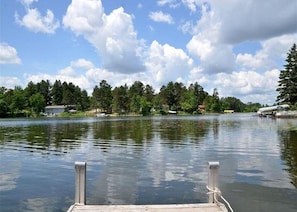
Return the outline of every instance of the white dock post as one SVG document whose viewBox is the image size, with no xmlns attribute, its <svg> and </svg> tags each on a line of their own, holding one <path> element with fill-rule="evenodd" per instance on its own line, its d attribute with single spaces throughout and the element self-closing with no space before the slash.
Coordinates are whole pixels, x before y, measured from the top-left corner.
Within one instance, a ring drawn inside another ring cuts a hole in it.
<svg viewBox="0 0 297 212">
<path fill-rule="evenodd" d="M 216 192 L 212 192 L 215 191 L 218 187 L 218 174 L 219 162 L 209 162 L 209 174 L 208 179 L 209 199 L 209 203 L 215 203 L 216 198 L 217 200 Z"/>
<path fill-rule="evenodd" d="M 75 167 L 76 177 L 75 184 L 75 203 L 85 205 L 86 203 L 86 162 L 75 162 Z"/>
</svg>

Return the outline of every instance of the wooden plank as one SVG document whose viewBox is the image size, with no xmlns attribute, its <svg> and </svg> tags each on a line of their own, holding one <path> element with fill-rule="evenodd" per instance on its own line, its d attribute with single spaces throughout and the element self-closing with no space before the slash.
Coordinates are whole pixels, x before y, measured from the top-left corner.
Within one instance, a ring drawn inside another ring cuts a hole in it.
<svg viewBox="0 0 297 212">
<path fill-rule="evenodd" d="M 81 205 L 77 204 L 72 206 L 68 211 L 69 212 L 124 212 L 137 212 L 135 211 L 144 212 L 193 212 L 191 211 L 200 212 L 226 212 L 228 211 L 223 204 L 218 205 L 216 204 L 207 203 L 203 203 L 201 204 L 183 204 L 161 205 Z"/>
</svg>

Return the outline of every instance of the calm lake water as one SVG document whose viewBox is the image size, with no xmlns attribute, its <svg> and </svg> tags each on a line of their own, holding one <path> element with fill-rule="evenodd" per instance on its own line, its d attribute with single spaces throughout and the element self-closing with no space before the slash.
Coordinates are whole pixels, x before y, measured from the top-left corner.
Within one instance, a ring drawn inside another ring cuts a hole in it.
<svg viewBox="0 0 297 212">
<path fill-rule="evenodd" d="M 208 176 L 208 161 L 220 161 L 219 177 L 220 189 L 235 211 L 297 211 L 297 119 L 273 119 L 259 118 L 250 114 L 229 114 L 231 115 L 205 116 L 179 116 L 126 118 L 95 118 L 73 119 L 56 118 L 44 119 L 0 119 L 0 211 L 66 211 L 74 201 L 74 161 L 87 161 L 87 204 L 158 204 L 207 202 L 206 187 Z"/>
</svg>

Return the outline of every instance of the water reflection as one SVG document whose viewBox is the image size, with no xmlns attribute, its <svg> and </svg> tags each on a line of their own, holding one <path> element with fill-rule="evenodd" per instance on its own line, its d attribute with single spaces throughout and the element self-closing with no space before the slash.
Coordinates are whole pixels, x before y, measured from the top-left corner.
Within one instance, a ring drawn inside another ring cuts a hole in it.
<svg viewBox="0 0 297 212">
<path fill-rule="evenodd" d="M 201 154 L 191 147 L 200 143 L 199 138 L 203 138 L 208 134 L 210 126 L 210 121 L 195 119 L 165 118 L 147 119 L 137 119 L 107 120 L 103 122 L 99 121 L 92 124 L 93 136 L 93 146 L 103 151 L 104 165 L 102 166 L 95 161 L 96 167 L 91 167 L 94 171 L 94 180 L 92 184 L 93 191 L 92 196 L 89 200 L 91 204 L 130 204 L 175 203 L 189 203 L 206 201 L 206 196 L 204 193 L 204 183 L 206 176 L 200 173 L 206 166 L 200 159 Z M 176 198 L 176 192 L 183 193 L 180 198 Z M 143 196 L 150 196 L 150 198 L 143 198 Z"/>
<path fill-rule="evenodd" d="M 161 139 L 164 145 L 167 145 L 172 148 L 187 144 L 184 142 L 198 143 L 200 138 L 204 137 L 209 133 L 210 122 L 205 120 L 201 120 L 193 119 L 195 120 L 171 119 L 159 119 L 136 119 L 110 120 L 102 122 L 94 122 L 92 126 L 93 128 L 94 145 L 99 146 L 103 146 L 105 150 L 113 145 L 112 141 L 116 141 L 117 144 L 126 145 L 130 142 L 134 142 L 134 144 L 139 145 L 146 145 L 150 146 L 149 143 L 153 141 L 153 137 L 157 135 L 158 139 Z"/>
<path fill-rule="evenodd" d="M 89 126 L 87 123 L 66 123 L 42 124 L 36 125 L 32 120 L 32 123 L 24 126 L 6 127 L 1 126 L 0 128 L 1 138 L 0 143 L 2 148 L 20 151 L 25 151 L 39 153 L 46 155 L 51 154 L 65 154 L 78 147 L 82 144 L 79 144 L 87 137 Z"/>
<path fill-rule="evenodd" d="M 166 143 L 167 140 L 168 142 L 169 147 L 174 148 L 175 146 L 179 146 L 185 144 L 190 141 L 190 142 L 197 143 L 199 142 L 199 138 L 203 138 L 204 137 L 208 134 L 209 130 L 210 122 L 205 120 L 191 119 L 187 120 L 187 119 L 182 120 L 182 119 L 164 119 L 160 121 L 160 122 L 157 126 L 158 131 L 160 132 L 160 137 L 162 141 Z"/>
<path fill-rule="evenodd" d="M 296 128 L 296 121 L 264 119 L 258 119 L 248 114 L 236 114 L 232 115 L 181 117 L 177 116 L 134 118 L 127 117 L 99 119 L 92 118 L 84 119 L 11 120 L 0 122 L 0 191 L 1 211 L 3 202 L 9 202 L 4 207 L 6 211 L 26 211 L 42 209 L 49 211 L 65 210 L 73 202 L 74 192 L 74 177 L 73 162 L 79 160 L 88 162 L 87 204 L 137 204 L 184 203 L 203 202 L 207 201 L 205 185 L 207 181 L 207 162 L 211 160 L 220 160 L 220 180 L 222 191 L 234 205 L 237 211 L 248 211 L 247 203 L 254 202 L 256 212 L 260 207 L 265 211 L 274 211 L 268 205 L 272 200 L 277 205 L 288 205 L 287 208 L 297 208 L 296 203 L 287 200 L 297 196 L 295 187 L 297 183 L 297 141 Z M 282 190 L 281 195 L 270 195 L 278 190 Z"/>
<path fill-rule="evenodd" d="M 0 180 L 1 178 L 0 185 L 0 192 L 3 191 L 7 191 L 15 189 L 17 185 L 17 180 L 20 176 L 21 162 L 17 161 L 10 161 L 6 163 L 0 163 Z"/>
<path fill-rule="evenodd" d="M 283 131 L 285 130 L 279 130 L 278 132 L 280 140 L 281 154 L 281 158 L 286 162 L 284 163 L 288 166 L 287 170 L 290 174 L 292 183 L 297 189 L 297 130 Z"/>
<path fill-rule="evenodd" d="M 110 120 L 99 122 L 94 122 L 93 125 L 94 135 L 94 139 L 113 140 L 124 142 L 127 141 L 132 140 L 136 143 L 141 144 L 145 140 L 151 140 L 152 136 L 152 130 L 153 124 L 151 119 L 143 119 L 129 120 L 123 119 L 125 120 Z"/>
</svg>

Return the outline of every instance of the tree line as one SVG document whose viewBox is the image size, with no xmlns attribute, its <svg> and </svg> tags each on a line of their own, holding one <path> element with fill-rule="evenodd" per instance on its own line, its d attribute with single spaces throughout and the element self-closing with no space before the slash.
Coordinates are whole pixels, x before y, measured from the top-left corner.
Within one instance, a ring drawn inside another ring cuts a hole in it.
<svg viewBox="0 0 297 212">
<path fill-rule="evenodd" d="M 99 112 L 124 114 L 133 113 L 148 115 L 153 111 L 161 113 L 165 113 L 171 110 L 176 111 L 180 111 L 191 114 L 200 113 L 199 105 L 203 105 L 203 109 L 208 112 L 221 112 L 227 109 L 231 109 L 237 112 L 246 112 L 255 111 L 262 106 L 258 103 L 251 103 L 245 104 L 235 97 L 228 97 L 220 98 L 216 88 L 211 95 L 203 89 L 203 87 L 196 82 L 187 87 L 183 83 L 177 82 L 170 82 L 166 85 L 163 85 L 157 94 L 151 85 L 146 85 L 139 81 L 135 81 L 131 86 L 123 85 L 112 88 L 112 87 L 106 80 L 102 80 L 99 84 L 95 86 L 91 96 L 88 96 L 87 91 L 72 83 L 62 82 L 58 79 L 52 84 L 47 80 L 43 80 L 37 83 L 29 82 L 27 86 L 23 89 L 17 85 L 14 89 L 8 89 L 4 87 L 0 87 L 0 117 L 27 116 L 37 116 L 42 112 L 46 106 L 53 105 L 70 105 L 78 111 L 87 111 L 95 108 Z"/>
<path fill-rule="evenodd" d="M 180 111 L 191 114 L 200 112 L 199 105 L 203 105 L 203 109 L 207 112 L 221 112 L 227 109 L 231 109 L 237 112 L 252 112 L 257 111 L 259 107 L 264 106 L 258 103 L 250 103 L 245 104 L 235 97 L 226 97 L 220 98 L 217 88 L 214 89 L 212 94 L 207 93 L 202 86 L 196 82 L 187 87 L 183 83 L 177 82 L 170 82 L 166 85 L 163 85 L 157 94 L 151 85 L 145 85 L 140 81 L 135 81 L 129 88 L 126 84 L 113 88 L 105 79 L 93 88 L 92 96 L 88 96 L 87 91 L 82 89 L 72 83 L 63 82 L 56 80 L 53 85 L 47 80 L 43 80 L 37 83 L 29 82 L 27 86 L 23 89 L 17 85 L 14 89 L 8 89 L 4 87 L 0 87 L 0 117 L 31 115 L 37 115 L 44 110 L 45 107 L 51 105 L 69 105 L 74 106 L 77 111 L 86 111 L 92 109 L 98 109 L 102 112 L 111 113 L 139 113 L 144 115 L 148 115 L 153 111 L 164 113 L 169 110 Z M 280 71 L 278 86 L 276 90 L 279 94 L 276 99 L 277 103 L 285 103 L 290 104 L 292 109 L 297 109 L 297 48 L 295 42 L 287 54 L 286 62 L 284 69 Z"/>
</svg>

